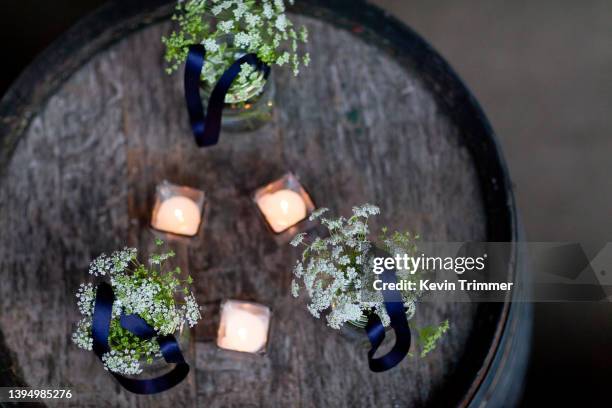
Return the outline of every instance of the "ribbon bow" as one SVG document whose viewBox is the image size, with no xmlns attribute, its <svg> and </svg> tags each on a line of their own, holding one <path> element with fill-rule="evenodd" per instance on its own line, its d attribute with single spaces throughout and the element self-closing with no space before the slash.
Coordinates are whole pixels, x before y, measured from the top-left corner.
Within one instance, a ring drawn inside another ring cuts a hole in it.
<svg viewBox="0 0 612 408">
<path fill-rule="evenodd" d="M 222 75 L 215 86 L 210 96 L 206 114 L 205 114 L 199 91 L 201 72 L 204 64 L 206 51 L 204 47 L 198 44 L 190 46 L 186 62 L 184 77 L 184 86 L 186 103 L 192 129 L 196 142 L 199 147 L 211 146 L 217 144 L 221 128 L 222 114 L 225 104 L 225 97 L 232 83 L 241 71 L 241 65 L 247 63 L 253 66 L 258 70 L 263 71 L 265 79 L 269 75 L 270 67 L 259 59 L 255 53 L 246 54 L 234 62 Z"/>
<path fill-rule="evenodd" d="M 143 339 L 150 339 L 156 336 L 162 354 L 166 362 L 176 364 L 173 370 L 156 378 L 140 380 L 125 377 L 116 373 L 110 372 L 124 388 L 136 394 L 154 394 L 170 389 L 182 381 L 187 375 L 189 371 L 189 366 L 185 361 L 176 340 L 173 335 L 158 336 L 156 331 L 142 318 L 133 314 L 129 315 L 121 314 L 120 319 L 121 326 L 135 335 Z M 95 302 L 92 324 L 93 350 L 102 361 L 103 354 L 111 351 L 108 342 L 110 327 L 112 307 L 114 300 L 114 294 L 110 285 L 104 282 L 98 285 Z"/>
<path fill-rule="evenodd" d="M 404 307 L 404 302 L 401 293 L 397 290 L 393 290 L 385 289 L 390 285 L 385 285 L 383 292 L 384 305 L 390 318 L 390 324 L 396 335 L 396 342 L 390 351 L 384 356 L 377 358 L 373 357 L 385 338 L 385 329 L 379 317 L 375 313 L 369 316 L 367 325 L 365 329 L 372 347 L 368 353 L 368 361 L 370 370 L 374 372 L 381 372 L 389 370 L 399 364 L 408 353 L 411 343 L 411 333 L 408 324 Z M 385 267 L 385 271 L 382 273 L 381 277 L 384 283 L 397 283 L 395 268 L 389 269 Z M 374 251 L 374 255 L 380 255 L 384 256 L 389 255 L 377 248 Z"/>
</svg>

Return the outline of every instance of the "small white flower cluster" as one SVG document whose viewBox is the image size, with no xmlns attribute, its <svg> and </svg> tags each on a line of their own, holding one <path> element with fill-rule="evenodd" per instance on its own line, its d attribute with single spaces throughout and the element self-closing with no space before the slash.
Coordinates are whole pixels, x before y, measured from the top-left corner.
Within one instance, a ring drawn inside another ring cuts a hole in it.
<svg viewBox="0 0 612 408">
<path fill-rule="evenodd" d="M 364 204 L 363 206 L 359 207 L 353 207 L 353 210 L 354 216 L 358 217 L 362 217 L 366 219 L 371 215 L 376 215 L 380 214 L 380 210 L 379 207 L 369 204 Z"/>
<path fill-rule="evenodd" d="M 95 298 L 95 291 L 92 283 L 86 283 L 88 284 L 81 283 L 78 290 L 76 295 L 77 299 L 77 305 L 81 314 L 84 316 L 89 317 L 92 315 Z"/>
<path fill-rule="evenodd" d="M 109 371 L 126 375 L 136 375 L 141 373 L 142 371 L 139 361 L 135 356 L 135 350 L 125 350 L 121 351 L 111 350 L 111 351 L 102 355 L 102 361 L 104 365 L 104 369 Z"/>
<path fill-rule="evenodd" d="M 77 322 L 77 327 L 75 331 L 72 335 L 72 341 L 79 347 L 86 350 L 91 351 L 93 347 L 93 339 L 90 334 L 91 330 L 91 318 L 86 317 Z"/>
<path fill-rule="evenodd" d="M 98 257 L 90 264 L 89 273 L 95 276 L 102 276 L 123 273 L 128 266 L 136 259 L 136 249 L 127 247 L 120 251 L 116 251 L 110 256 L 103 254 Z"/>
<path fill-rule="evenodd" d="M 72 340 L 77 346 L 86 350 L 91 350 L 93 346 L 93 340 L 90 334 L 91 321 L 95 299 L 95 290 L 92 283 L 86 283 L 88 284 L 81 283 L 77 291 L 76 298 L 77 296 L 77 304 L 79 311 L 83 317 L 77 324 L 76 330 L 72 335 Z"/>
<path fill-rule="evenodd" d="M 292 296 L 299 297 L 302 286 L 311 300 L 307 307 L 310 313 L 319 319 L 322 312 L 326 312 L 327 325 L 338 330 L 346 323 L 360 321 L 369 313 L 377 313 L 385 327 L 391 322 L 384 306 L 382 294 L 378 292 L 371 294 L 367 301 L 362 300 L 361 289 L 365 282 L 364 270 L 372 244 L 368 237 L 369 233 L 368 221 L 370 216 L 378 215 L 380 211 L 377 206 L 366 204 L 352 209 L 353 215 L 349 218 L 328 219 L 321 216 L 329 209 L 322 208 L 315 211 L 310 217 L 311 221 L 319 219 L 329 232 L 329 236 L 325 238 L 316 237 L 310 244 L 305 244 L 306 233 L 297 234 L 290 244 L 296 246 L 302 244 L 307 247 L 303 252 L 302 260 L 297 262 L 293 271 L 295 277 L 291 284 Z M 405 293 L 404 299 L 409 310 L 414 311 L 414 298 Z"/>
<path fill-rule="evenodd" d="M 185 297 L 185 303 L 182 307 L 185 318 L 190 327 L 196 326 L 198 320 L 201 318 L 200 307 L 197 303 L 193 294 L 191 293 Z"/>
<path fill-rule="evenodd" d="M 91 263 L 89 272 L 95 276 L 109 276 L 115 297 L 112 307 L 112 317 L 109 341 L 111 351 L 103 356 L 105 368 L 114 372 L 127 375 L 138 374 L 142 371 L 140 366 L 142 358 L 148 360 L 159 355 L 159 347 L 155 338 L 147 340 L 139 339 L 120 326 L 119 319 L 122 314 L 137 314 L 153 327 L 160 336 L 177 333 L 185 322 L 191 327 L 195 326 L 201 317 L 200 309 L 193 293 L 187 287 L 192 281 L 190 276 L 185 280 L 179 280 L 180 268 L 166 273 L 162 272 L 161 265 L 168 259 L 175 255 L 171 252 L 153 255 L 149 259 L 149 266 L 159 266 L 160 269 L 151 269 L 137 262 L 137 250 L 126 248 L 109 256 L 103 254 Z M 91 329 L 96 293 L 93 283 L 80 284 L 76 294 L 78 310 L 83 317 L 78 323 L 72 339 L 77 346 L 86 350 L 92 350 L 93 344 Z M 185 302 L 178 303 L 179 293 Z"/>
<path fill-rule="evenodd" d="M 174 72 L 184 61 L 189 46 L 195 42 L 201 43 L 206 51 L 206 57 L 202 72 L 202 79 L 212 88 L 226 69 L 241 55 L 254 52 L 264 62 L 269 65 L 281 65 L 290 64 L 295 75 L 299 75 L 299 69 L 302 64 L 308 66 L 310 59 L 309 53 L 301 53 L 299 45 L 308 42 L 308 32 L 304 26 L 297 30 L 286 14 L 285 0 L 187 0 L 178 4 L 174 19 L 179 23 L 179 30 L 161 39 L 167 48 L 166 59 L 170 65 L 167 72 Z M 265 78 L 260 71 L 256 75 L 251 73 L 241 75 L 235 79 L 226 97 L 226 103 L 242 102 L 260 93 L 265 83 Z M 288 1 L 293 5 L 293 0 Z"/>
</svg>

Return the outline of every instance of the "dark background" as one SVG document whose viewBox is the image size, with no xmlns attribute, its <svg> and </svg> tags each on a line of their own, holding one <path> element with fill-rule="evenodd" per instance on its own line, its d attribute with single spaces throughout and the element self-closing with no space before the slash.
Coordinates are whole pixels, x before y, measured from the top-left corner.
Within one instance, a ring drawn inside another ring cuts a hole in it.
<svg viewBox="0 0 612 408">
<path fill-rule="evenodd" d="M 393 13 L 426 38 L 453 66 L 478 98 L 500 138 L 509 167 L 528 240 L 582 242 L 591 255 L 612 238 L 612 60 L 612 0 L 571 1 L 567 0 L 510 1 L 492 0 L 437 1 L 419 0 L 377 0 L 373 2 Z M 523 406 L 612 406 L 607 394 L 612 380 L 612 305 L 589 303 L 537 303 L 535 307 L 535 322 L 532 353 Z M 0 3 L 0 30 L 3 46 L 0 81 L 1 95 L 33 58 L 81 17 L 102 4 L 104 0 L 19 0 L 5 0 Z"/>
</svg>

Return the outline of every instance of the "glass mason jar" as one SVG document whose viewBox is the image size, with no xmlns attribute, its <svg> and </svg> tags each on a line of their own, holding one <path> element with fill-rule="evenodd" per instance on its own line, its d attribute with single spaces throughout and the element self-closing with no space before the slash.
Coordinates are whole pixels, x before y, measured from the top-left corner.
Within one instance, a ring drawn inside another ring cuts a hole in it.
<svg viewBox="0 0 612 408">
<path fill-rule="evenodd" d="M 221 125 L 223 131 L 234 132 L 243 132 L 256 130 L 271 120 L 273 115 L 275 88 L 272 78 L 272 70 L 267 78 L 264 78 L 264 74 L 260 71 L 252 80 L 240 86 L 236 85 L 235 80 L 226 96 Z M 233 42 L 231 35 L 219 40 L 227 45 L 228 51 L 222 56 L 213 56 L 205 63 L 204 72 L 213 73 L 219 77 L 229 66 L 227 61 L 234 61 L 246 54 L 241 51 L 232 51 Z M 202 79 L 200 93 L 205 113 L 207 110 L 208 104 L 214 85 Z"/>
<path fill-rule="evenodd" d="M 366 327 L 368 322 L 369 316 L 374 311 L 366 311 L 359 319 L 346 322 L 339 330 L 342 336 L 366 348 L 372 347 L 367 334 Z M 384 328 L 386 335 L 382 345 L 383 349 L 392 338 L 394 342 L 394 336 L 390 336 L 389 333 L 392 329 L 390 325 Z M 406 308 L 406 317 L 409 321 L 413 316 L 414 312 L 414 308 Z"/>
<path fill-rule="evenodd" d="M 155 378 L 164 374 L 170 370 L 172 366 L 165 361 L 164 357 L 162 355 L 155 357 L 151 363 L 147 363 L 144 359 L 139 362 L 142 369 L 140 374 L 133 376 L 129 376 L 130 378 L 145 379 Z M 183 323 L 180 328 L 174 335 L 179 345 L 182 354 L 187 362 L 190 343 L 190 329 Z"/>
<path fill-rule="evenodd" d="M 371 346 L 365 329 L 367 325 L 368 321 L 368 314 L 372 312 L 363 313 L 358 320 L 349 321 L 344 324 L 340 329 L 340 334 L 344 337 L 352 341 L 357 343 L 361 346 L 368 348 Z M 390 327 L 387 327 L 384 331 L 388 331 Z"/>
</svg>

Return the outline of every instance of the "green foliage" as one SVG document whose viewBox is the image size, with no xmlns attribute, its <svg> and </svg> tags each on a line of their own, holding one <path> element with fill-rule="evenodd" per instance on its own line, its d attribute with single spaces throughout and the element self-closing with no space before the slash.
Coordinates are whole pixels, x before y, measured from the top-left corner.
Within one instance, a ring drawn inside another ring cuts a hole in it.
<svg viewBox="0 0 612 408">
<path fill-rule="evenodd" d="M 210 33 L 210 26 L 207 20 L 203 19 L 207 10 L 205 1 L 185 1 L 176 3 L 176 13 L 172 16 L 172 20 L 176 21 L 180 27 L 179 31 L 172 32 L 169 37 L 162 37 L 162 41 L 166 46 L 165 60 L 169 64 L 166 70 L 169 74 L 177 70 L 187 57 L 189 46 L 195 44 L 200 44 Z"/>
<path fill-rule="evenodd" d="M 201 44 L 206 48 L 206 58 L 202 73 L 202 81 L 212 88 L 222 74 L 241 54 L 254 53 L 266 64 L 281 66 L 287 64 L 291 66 L 295 75 L 299 73 L 300 65 L 309 65 L 310 55 L 300 52 L 300 44 L 307 43 L 308 33 L 305 27 L 296 30 L 285 14 L 285 5 L 283 0 L 187 0 L 178 3 L 173 18 L 179 28 L 168 36 L 161 37 L 166 48 L 165 59 L 167 63 L 166 71 L 170 74 L 178 70 L 186 59 L 190 45 Z M 263 87 L 265 80 L 262 73 L 254 71 L 247 65 L 241 67 L 241 75 L 234 80 L 225 101 L 231 103 L 240 102 L 258 93 Z"/>
<path fill-rule="evenodd" d="M 157 343 L 149 340 L 144 340 L 136 336 L 122 327 L 117 319 L 111 320 L 109 336 L 109 344 L 112 350 L 133 350 L 134 358 L 138 360 L 142 358 L 152 358 L 159 350 Z"/>
<path fill-rule="evenodd" d="M 417 330 L 418 336 L 417 341 L 421 350 L 420 355 L 421 357 L 425 357 L 429 353 L 434 350 L 438 342 L 442 337 L 449 329 L 449 322 L 450 321 L 446 320 L 437 326 L 427 326 Z"/>
<path fill-rule="evenodd" d="M 412 234 L 408 231 L 404 232 L 395 231 L 390 234 L 388 227 L 383 227 L 379 236 L 379 241 L 382 243 L 383 249 L 390 253 L 407 254 L 411 256 L 415 255 L 418 249 L 417 242 L 421 237 L 417 234 Z"/>
</svg>

